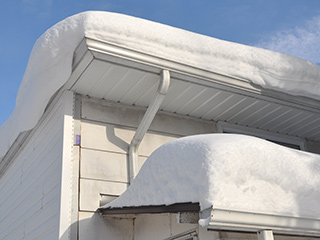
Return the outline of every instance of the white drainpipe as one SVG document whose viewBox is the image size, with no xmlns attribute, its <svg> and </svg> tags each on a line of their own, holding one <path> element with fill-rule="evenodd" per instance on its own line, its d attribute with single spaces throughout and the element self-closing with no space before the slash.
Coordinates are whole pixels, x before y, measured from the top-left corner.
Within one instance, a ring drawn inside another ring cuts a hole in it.
<svg viewBox="0 0 320 240">
<path fill-rule="evenodd" d="M 147 109 L 144 115 L 130 144 L 129 149 L 129 184 L 131 184 L 137 173 L 138 169 L 138 149 L 141 142 L 145 134 L 149 128 L 166 95 L 169 88 L 170 82 L 170 74 L 168 70 L 162 70 L 160 82 L 156 93 L 153 99 Z"/>
</svg>

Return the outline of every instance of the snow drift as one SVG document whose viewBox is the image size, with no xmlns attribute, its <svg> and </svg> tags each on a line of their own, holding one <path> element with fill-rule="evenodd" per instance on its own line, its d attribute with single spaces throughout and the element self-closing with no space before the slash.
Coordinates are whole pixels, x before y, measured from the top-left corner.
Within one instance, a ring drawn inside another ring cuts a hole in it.
<svg viewBox="0 0 320 240">
<path fill-rule="evenodd" d="M 48 30 L 37 40 L 31 53 L 27 68 L 17 95 L 16 106 L 13 113 L 0 129 L 0 159 L 4 156 L 18 135 L 22 132 L 33 128 L 40 119 L 49 100 L 56 91 L 65 84 L 71 74 L 71 70 L 73 52 L 84 36 L 98 39 L 121 45 L 135 50 L 149 53 L 157 56 L 219 73 L 246 79 L 263 87 L 286 92 L 292 94 L 310 97 L 320 100 L 320 67 L 298 58 L 270 51 L 224 41 L 141 19 L 120 14 L 105 12 L 84 12 L 68 18 L 60 22 Z"/>
<path fill-rule="evenodd" d="M 167 205 L 178 203 L 190 202 L 199 203 L 202 210 L 212 206 L 216 208 L 273 213 L 305 217 L 318 218 L 320 214 L 319 202 L 320 198 L 320 155 L 295 150 L 272 143 L 265 140 L 249 136 L 230 134 L 207 134 L 181 138 L 165 144 L 152 153 L 143 166 L 136 178 L 127 190 L 118 198 L 102 208 L 116 208 L 136 206 Z"/>
</svg>

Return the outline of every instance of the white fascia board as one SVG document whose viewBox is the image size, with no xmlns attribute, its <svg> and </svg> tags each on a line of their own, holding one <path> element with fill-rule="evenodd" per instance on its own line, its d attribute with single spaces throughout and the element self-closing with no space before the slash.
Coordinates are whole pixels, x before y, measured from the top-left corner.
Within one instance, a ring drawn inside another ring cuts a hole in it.
<svg viewBox="0 0 320 240">
<path fill-rule="evenodd" d="M 209 218 L 207 229 L 210 230 L 226 230 L 233 231 L 256 232 L 263 230 L 272 230 L 276 234 L 281 234 L 303 236 L 320 236 L 320 219 L 315 219 L 298 217 L 294 216 L 286 216 L 273 214 L 248 212 L 232 210 L 210 208 L 201 212 L 201 218 Z"/>
</svg>

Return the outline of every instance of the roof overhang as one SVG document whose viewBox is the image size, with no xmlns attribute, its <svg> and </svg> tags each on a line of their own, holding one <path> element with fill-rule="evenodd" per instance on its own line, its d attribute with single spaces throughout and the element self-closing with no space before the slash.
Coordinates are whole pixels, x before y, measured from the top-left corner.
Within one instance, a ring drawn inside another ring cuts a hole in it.
<svg viewBox="0 0 320 240">
<path fill-rule="evenodd" d="M 294 96 L 281 92 L 267 90 L 252 84 L 249 80 L 232 77 L 172 61 L 110 43 L 88 38 L 84 38 L 74 53 L 73 72 L 63 89 L 69 89 L 77 93 L 92 97 L 136 106 L 147 107 L 156 91 L 160 72 L 164 69 L 169 69 L 172 81 L 168 93 L 160 109 L 165 112 L 189 116 L 206 120 L 220 121 L 245 126 L 316 141 L 320 141 L 320 102 L 310 98 Z"/>
</svg>

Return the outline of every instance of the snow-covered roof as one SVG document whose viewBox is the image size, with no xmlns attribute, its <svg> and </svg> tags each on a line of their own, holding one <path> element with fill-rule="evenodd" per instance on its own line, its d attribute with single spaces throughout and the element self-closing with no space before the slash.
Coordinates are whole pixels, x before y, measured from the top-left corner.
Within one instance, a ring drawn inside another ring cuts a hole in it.
<svg viewBox="0 0 320 240">
<path fill-rule="evenodd" d="M 320 156 L 318 155 L 287 148 L 259 138 L 249 136 L 232 134 L 208 134 L 181 138 L 165 144 L 152 153 L 129 188 L 118 198 L 100 209 L 118 208 L 138 206 L 157 206 L 191 202 L 200 204 L 201 211 L 208 208 L 232 210 L 293 216 L 318 219 L 320 215 L 319 203 L 320 199 Z"/>
<path fill-rule="evenodd" d="M 283 54 L 220 40 L 145 20 L 120 14 L 105 12 L 84 12 L 68 18 L 57 24 L 48 30 L 37 40 L 32 51 L 27 68 L 18 93 L 14 111 L 10 117 L 0 128 L 0 159 L 4 156 L 14 141 L 20 133 L 31 129 L 36 125 L 43 113 L 50 99 L 57 90 L 66 83 L 72 71 L 73 53 L 84 36 L 105 41 L 157 56 L 201 69 L 248 80 L 265 88 L 286 92 L 290 94 L 304 96 L 320 100 L 320 67 L 304 60 Z"/>
</svg>

